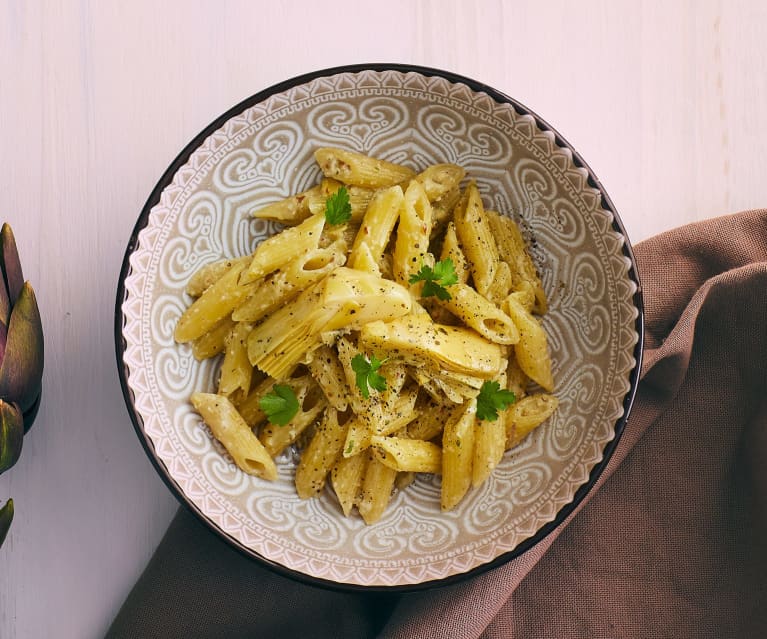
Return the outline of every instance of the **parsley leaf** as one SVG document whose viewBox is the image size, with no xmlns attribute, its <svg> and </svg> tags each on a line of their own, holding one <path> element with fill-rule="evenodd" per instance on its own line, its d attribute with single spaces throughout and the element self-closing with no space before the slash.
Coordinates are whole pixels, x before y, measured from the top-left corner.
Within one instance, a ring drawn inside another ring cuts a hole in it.
<svg viewBox="0 0 767 639">
<path fill-rule="evenodd" d="M 296 414 L 299 408 L 299 403 L 294 391 L 290 386 L 275 384 L 272 391 L 264 395 L 259 401 L 259 405 L 266 415 L 270 423 L 281 426 L 287 425 Z"/>
<path fill-rule="evenodd" d="M 356 375 L 356 384 L 364 398 L 368 399 L 370 395 L 369 387 L 379 391 L 384 391 L 387 387 L 386 380 L 383 376 L 376 372 L 386 360 L 380 360 L 373 356 L 368 360 L 363 354 L 357 354 L 351 361 L 351 366 Z"/>
<path fill-rule="evenodd" d="M 477 398 L 477 416 L 480 420 L 495 421 L 498 417 L 498 410 L 502 410 L 516 401 L 515 394 L 511 391 L 500 388 L 500 384 L 496 381 L 485 381 L 482 385 L 480 392 Z"/>
<path fill-rule="evenodd" d="M 436 296 L 440 300 L 447 301 L 452 297 L 445 287 L 453 285 L 458 282 L 458 278 L 455 272 L 453 262 L 449 257 L 444 260 L 436 262 L 433 268 L 423 263 L 419 272 L 410 276 L 409 283 L 414 284 L 420 281 L 424 282 L 421 294 L 422 297 Z"/>
<path fill-rule="evenodd" d="M 347 222 L 351 217 L 352 210 L 349 198 L 349 194 L 346 187 L 342 186 L 333 194 L 329 196 L 326 200 L 325 217 L 327 222 L 332 225 L 338 225 Z"/>
</svg>

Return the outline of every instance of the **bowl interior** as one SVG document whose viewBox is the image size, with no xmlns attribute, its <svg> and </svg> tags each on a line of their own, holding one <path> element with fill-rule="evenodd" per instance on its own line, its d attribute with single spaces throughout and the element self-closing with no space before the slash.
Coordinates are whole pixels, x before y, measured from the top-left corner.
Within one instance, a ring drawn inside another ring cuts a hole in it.
<svg viewBox="0 0 767 639">
<path fill-rule="evenodd" d="M 408 587 L 454 579 L 511 556 L 537 539 L 592 478 L 620 425 L 633 390 L 640 319 L 630 249 L 613 212 L 604 207 L 603 194 L 590 184 L 588 170 L 577 166 L 569 149 L 524 108 L 449 77 L 422 72 L 370 69 L 324 74 L 285 85 L 254 99 L 190 147 L 188 158 L 165 177 L 137 225 L 138 234 L 128 253 L 119 307 L 123 376 L 130 411 L 149 452 L 175 492 L 229 541 L 247 553 L 298 576 L 347 586 Z M 299 500 L 292 483 L 296 460 L 290 453 L 279 459 L 279 480 L 269 483 L 239 471 L 187 402 L 193 391 L 215 389 L 216 362 L 196 362 L 189 347 L 173 342 L 174 324 L 190 302 L 183 291 L 189 276 L 203 263 L 251 252 L 256 244 L 276 229 L 272 224 L 250 218 L 251 209 L 313 186 L 320 176 L 312 155 L 318 146 L 340 146 L 420 169 L 438 162 L 460 163 L 478 184 L 486 206 L 516 218 L 527 236 L 551 306 L 545 319 L 560 406 L 556 415 L 507 455 L 489 481 L 469 494 L 455 510 L 443 514 L 439 508 L 439 480 L 421 476 L 409 489 L 397 493 L 380 522 L 366 527 L 359 517 L 344 518 L 329 490 L 323 499 Z"/>
</svg>

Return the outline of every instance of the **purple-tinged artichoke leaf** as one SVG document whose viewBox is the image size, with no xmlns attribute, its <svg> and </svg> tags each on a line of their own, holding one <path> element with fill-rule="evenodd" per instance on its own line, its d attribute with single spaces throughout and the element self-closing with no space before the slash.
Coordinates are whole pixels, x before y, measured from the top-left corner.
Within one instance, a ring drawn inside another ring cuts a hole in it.
<svg viewBox="0 0 767 639">
<path fill-rule="evenodd" d="M 18 405 L 0 400 L 0 474 L 12 467 L 18 460 L 21 453 L 24 433 L 23 417 Z"/>
<path fill-rule="evenodd" d="M 5 281 L 7 285 L 7 289 L 11 307 L 15 304 L 22 290 L 24 283 L 22 268 L 14 236 L 11 228 L 8 223 L 4 223 L 0 232 L 0 258 Z"/>
<path fill-rule="evenodd" d="M 38 396 L 42 378 L 44 358 L 44 345 L 41 319 L 34 292 L 28 281 L 24 285 L 16 303 L 12 310 L 9 324 L 4 358 L 0 367 L 0 397 L 19 404 L 22 412 L 26 412 L 32 405 Z"/>
<path fill-rule="evenodd" d="M 0 510 L 0 547 L 3 545 L 14 516 L 14 507 L 12 499 L 8 499 L 5 505 Z"/>
<path fill-rule="evenodd" d="M 41 404 L 42 392 L 42 387 L 41 387 L 31 407 L 23 413 L 24 431 L 25 435 L 27 433 L 33 424 L 37 416 Z"/>
<path fill-rule="evenodd" d="M 5 327 L 7 327 L 9 321 L 11 309 L 11 305 L 7 289 L 4 278 L 0 276 L 0 323 Z"/>
</svg>

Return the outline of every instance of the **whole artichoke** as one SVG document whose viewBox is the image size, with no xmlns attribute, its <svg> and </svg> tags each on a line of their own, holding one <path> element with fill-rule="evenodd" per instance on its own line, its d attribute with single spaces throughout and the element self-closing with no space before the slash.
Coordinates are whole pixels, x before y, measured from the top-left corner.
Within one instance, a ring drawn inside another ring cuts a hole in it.
<svg viewBox="0 0 767 639">
<path fill-rule="evenodd" d="M 0 268 L 2 275 L 0 282 L 0 474 L 12 467 L 20 456 L 24 434 L 31 426 L 36 416 L 40 404 L 44 354 L 42 324 L 34 292 L 30 284 L 24 281 L 21 265 L 13 233 L 7 222 L 0 232 Z M 10 498 L 0 509 L 0 547 L 6 537 L 14 512 L 13 502 Z"/>
</svg>

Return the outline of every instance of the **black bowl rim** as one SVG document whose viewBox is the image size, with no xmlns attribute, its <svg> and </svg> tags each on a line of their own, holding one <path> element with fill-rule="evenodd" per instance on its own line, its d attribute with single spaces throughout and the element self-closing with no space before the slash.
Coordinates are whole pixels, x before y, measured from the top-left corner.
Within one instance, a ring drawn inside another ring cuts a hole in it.
<svg viewBox="0 0 767 639">
<path fill-rule="evenodd" d="M 114 329 L 117 366 L 122 392 L 133 426 L 146 453 L 162 479 L 177 499 L 214 533 L 245 556 L 279 574 L 309 585 L 342 591 L 389 592 L 410 592 L 435 588 L 458 583 L 500 566 L 521 555 L 552 533 L 578 506 L 594 486 L 610 460 L 624 431 L 636 395 L 642 363 L 644 336 L 644 310 L 642 289 L 633 249 L 617 210 L 596 175 L 581 156 L 558 131 L 525 105 L 488 85 L 455 73 L 435 68 L 399 63 L 371 63 L 339 66 L 306 73 L 271 86 L 243 100 L 215 119 L 188 143 L 168 167 L 150 194 L 135 225 L 126 248 L 119 276 L 116 298 Z M 143 422 L 134 405 L 133 394 L 128 385 L 128 370 L 123 358 L 126 345 L 122 332 L 125 321 L 122 308 L 126 296 L 125 281 L 131 270 L 129 260 L 138 242 L 138 235 L 147 224 L 150 211 L 159 201 L 162 192 L 196 149 L 228 120 L 275 94 L 319 78 L 364 71 L 414 73 L 429 77 L 438 76 L 454 84 L 464 84 L 476 92 L 485 93 L 497 102 L 511 104 L 518 113 L 531 116 L 541 130 L 550 132 L 558 145 L 571 151 L 574 165 L 587 171 L 589 185 L 600 192 L 602 207 L 612 213 L 612 228 L 624 237 L 623 252 L 630 262 L 628 277 L 637 285 L 633 300 L 637 313 L 635 328 L 638 338 L 634 351 L 635 364 L 629 376 L 630 387 L 623 401 L 623 415 L 616 421 L 614 438 L 605 445 L 602 460 L 592 468 L 588 480 L 577 489 L 571 502 L 561 507 L 552 521 L 544 525 L 531 537 L 522 542 L 512 550 L 466 572 L 424 582 L 389 586 L 342 583 L 313 576 L 286 567 L 260 555 L 223 531 L 206 517 L 202 512 L 182 491 L 156 453 L 153 444 L 143 429 Z"/>
</svg>

